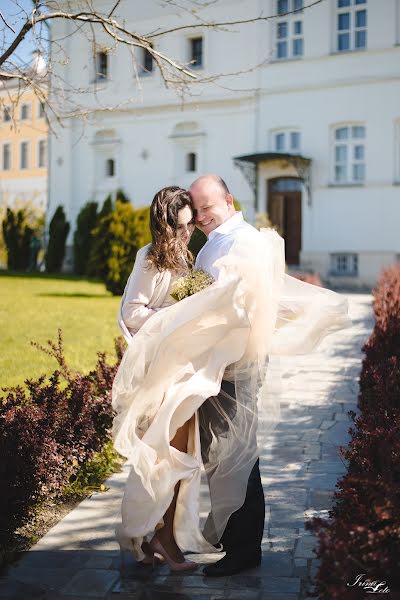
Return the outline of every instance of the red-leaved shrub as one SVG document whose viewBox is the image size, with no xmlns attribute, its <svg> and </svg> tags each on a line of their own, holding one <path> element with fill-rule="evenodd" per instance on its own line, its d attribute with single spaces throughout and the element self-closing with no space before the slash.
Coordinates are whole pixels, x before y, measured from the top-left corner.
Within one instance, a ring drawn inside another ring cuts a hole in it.
<svg viewBox="0 0 400 600">
<path fill-rule="evenodd" d="M 400 266 L 394 266 L 384 271 L 374 292 L 375 328 L 363 349 L 365 356 L 360 377 L 359 417 L 350 412 L 355 425 L 350 429 L 351 439 L 349 447 L 342 453 L 348 461 L 348 470 L 345 476 L 338 482 L 334 505 L 328 520 L 315 519 L 307 526 L 315 532 L 319 540 L 317 555 L 321 562 L 316 578 L 316 592 L 321 600 L 365 599 L 367 590 L 360 586 L 348 586 L 362 573 L 362 581 L 386 582 L 386 586 L 390 589 L 389 598 L 400 598 Z"/>
<path fill-rule="evenodd" d="M 122 337 L 115 340 L 117 363 L 111 366 L 106 363 L 105 353 L 98 353 L 98 360 L 95 369 L 86 375 L 68 369 L 63 355 L 62 336 L 59 329 L 57 345 L 49 341 L 50 350 L 39 347 L 57 360 L 59 367 L 48 380 L 43 376 L 34 381 L 26 380 L 27 391 L 21 387 L 3 388 L 6 395 L 0 399 L 0 479 L 1 483 L 0 522 L 0 548 L 12 535 L 14 531 L 28 520 L 37 504 L 45 498 L 56 497 L 79 467 L 101 449 L 110 436 L 110 429 L 112 422 L 111 391 L 113 379 L 123 353 Z"/>
</svg>

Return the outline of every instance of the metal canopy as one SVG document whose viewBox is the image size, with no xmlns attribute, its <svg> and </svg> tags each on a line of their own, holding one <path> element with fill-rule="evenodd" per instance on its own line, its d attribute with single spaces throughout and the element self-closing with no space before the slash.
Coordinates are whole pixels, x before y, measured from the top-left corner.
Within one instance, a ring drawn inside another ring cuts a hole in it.
<svg viewBox="0 0 400 600">
<path fill-rule="evenodd" d="M 239 168 L 249 184 L 254 193 L 256 199 L 257 197 L 258 173 L 258 167 L 259 163 L 281 162 L 283 169 L 290 165 L 294 167 L 298 176 L 304 183 L 307 192 L 308 200 L 308 204 L 311 205 L 311 165 L 312 159 L 297 154 L 270 152 L 266 152 L 234 157 L 233 160 L 235 165 Z"/>
</svg>

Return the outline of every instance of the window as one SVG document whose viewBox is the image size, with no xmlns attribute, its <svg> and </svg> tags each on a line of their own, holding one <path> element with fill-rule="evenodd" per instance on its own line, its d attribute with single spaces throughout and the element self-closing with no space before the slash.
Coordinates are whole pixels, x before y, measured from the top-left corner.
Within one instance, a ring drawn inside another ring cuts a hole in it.
<svg viewBox="0 0 400 600">
<path fill-rule="evenodd" d="M 145 48 L 143 48 L 142 51 L 142 55 L 140 68 L 140 72 L 141 74 L 152 73 L 153 69 L 153 58 L 150 52 Z"/>
<path fill-rule="evenodd" d="M 97 81 L 107 79 L 108 75 L 108 55 L 106 51 L 101 51 L 96 53 L 96 77 L 95 77 Z"/>
<path fill-rule="evenodd" d="M 186 156 L 186 171 L 191 172 L 195 172 L 196 170 L 196 162 L 197 162 L 195 153 L 188 153 Z"/>
<path fill-rule="evenodd" d="M 28 167 L 28 158 L 29 160 L 28 153 L 29 147 L 28 142 L 22 142 L 20 145 L 20 169 L 27 169 Z"/>
<path fill-rule="evenodd" d="M 9 122 L 11 119 L 11 111 L 10 107 L 4 107 L 3 112 L 3 122 Z"/>
<path fill-rule="evenodd" d="M 334 182 L 339 184 L 354 183 L 363 183 L 365 179 L 365 136 L 366 134 L 365 127 L 361 125 L 349 125 L 334 128 Z"/>
<path fill-rule="evenodd" d="M 395 124 L 395 168 L 394 179 L 396 183 L 400 183 L 400 118 Z"/>
<path fill-rule="evenodd" d="M 298 58 L 303 56 L 304 50 L 303 23 L 303 16 L 302 12 L 303 6 L 303 0 L 277 0 L 277 14 L 282 16 L 277 18 L 276 29 L 276 59 Z M 290 12 L 293 14 L 286 14 Z M 298 11 L 293 13 L 292 11 Z"/>
<path fill-rule="evenodd" d="M 11 144 L 9 143 L 4 143 L 2 149 L 2 167 L 3 171 L 7 171 L 11 169 Z"/>
<path fill-rule="evenodd" d="M 21 110 L 20 115 L 21 120 L 28 120 L 29 118 L 29 106 L 28 104 L 24 104 L 21 106 Z"/>
<path fill-rule="evenodd" d="M 351 253 L 335 253 L 330 255 L 331 267 L 331 275 L 341 275 L 354 276 L 358 275 L 358 255 Z"/>
<path fill-rule="evenodd" d="M 38 143 L 38 168 L 42 168 L 46 167 L 47 159 L 47 147 L 46 140 L 40 140 Z"/>
<path fill-rule="evenodd" d="M 107 159 L 106 164 L 106 176 L 109 177 L 114 177 L 115 175 L 115 160 L 113 159 Z"/>
<path fill-rule="evenodd" d="M 44 102 L 40 101 L 38 107 L 38 118 L 44 118 L 45 116 L 45 109 Z"/>
<path fill-rule="evenodd" d="M 190 59 L 192 68 L 198 68 L 203 66 L 203 37 L 197 37 L 190 40 Z"/>
<path fill-rule="evenodd" d="M 337 21 L 336 44 L 336 51 L 343 52 L 362 49 L 366 48 L 367 44 L 367 0 L 337 0 Z"/>
<path fill-rule="evenodd" d="M 273 132 L 273 149 L 275 152 L 288 153 L 293 153 L 295 154 L 300 152 L 300 148 L 301 142 L 300 132 L 295 130 L 284 130 L 284 131 Z"/>
</svg>

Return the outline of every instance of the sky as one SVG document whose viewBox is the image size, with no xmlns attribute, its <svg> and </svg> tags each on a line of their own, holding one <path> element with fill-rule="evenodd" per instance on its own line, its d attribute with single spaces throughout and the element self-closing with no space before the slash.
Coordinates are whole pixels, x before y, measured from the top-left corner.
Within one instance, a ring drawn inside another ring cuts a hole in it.
<svg viewBox="0 0 400 600">
<path fill-rule="evenodd" d="M 25 13 L 32 11 L 32 0 L 0 0 L 0 11 L 6 21 L 17 33 L 20 29 L 26 17 Z M 32 52 L 35 48 L 35 41 L 32 32 L 29 32 L 24 40 L 16 50 L 12 57 L 13 63 L 22 64 L 30 63 L 32 59 Z M 12 41 L 16 35 L 4 24 L 0 17 L 0 54 L 2 54 Z M 43 33 L 47 38 L 47 28 L 43 26 Z"/>
</svg>

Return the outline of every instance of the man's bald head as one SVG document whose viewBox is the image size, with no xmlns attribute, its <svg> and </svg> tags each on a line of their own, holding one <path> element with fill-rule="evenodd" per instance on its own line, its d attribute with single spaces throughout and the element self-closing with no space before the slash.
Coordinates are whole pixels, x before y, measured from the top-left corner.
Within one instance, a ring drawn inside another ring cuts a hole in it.
<svg viewBox="0 0 400 600">
<path fill-rule="evenodd" d="M 202 175 L 194 181 L 189 189 L 193 202 L 196 213 L 196 226 L 208 236 L 211 232 L 236 213 L 233 203 L 233 198 L 224 180 L 219 176 L 214 174 Z"/>
<path fill-rule="evenodd" d="M 199 177 L 190 185 L 189 191 L 193 187 L 200 183 L 213 183 L 217 185 L 225 195 L 230 194 L 228 187 L 224 180 L 219 176 L 215 174 L 207 174 Z"/>
</svg>

